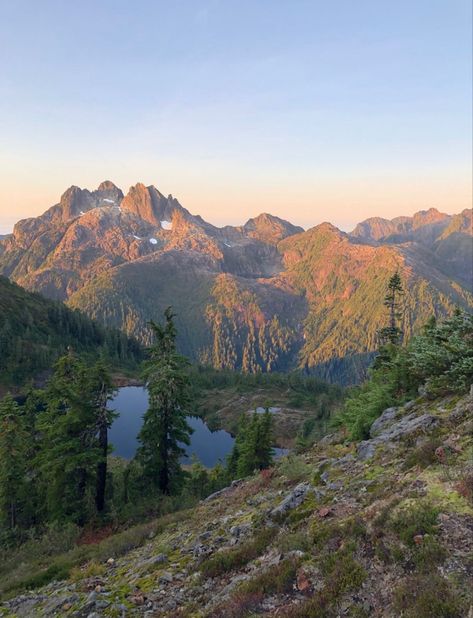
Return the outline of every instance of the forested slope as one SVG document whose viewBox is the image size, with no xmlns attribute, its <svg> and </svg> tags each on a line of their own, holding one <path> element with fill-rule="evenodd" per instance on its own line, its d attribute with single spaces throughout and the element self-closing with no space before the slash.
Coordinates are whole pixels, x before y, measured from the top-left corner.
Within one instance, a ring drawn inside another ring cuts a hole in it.
<svg viewBox="0 0 473 618">
<path fill-rule="evenodd" d="M 23 384 L 28 380 L 39 376 L 42 372 L 50 368 L 54 361 L 69 348 L 81 354 L 88 354 L 95 357 L 102 352 L 114 367 L 133 367 L 141 357 L 142 351 L 138 343 L 117 330 L 106 329 L 78 311 L 70 309 L 60 302 L 51 301 L 38 294 L 28 292 L 6 278 L 0 276 L 0 388 L 17 387 Z"/>
</svg>

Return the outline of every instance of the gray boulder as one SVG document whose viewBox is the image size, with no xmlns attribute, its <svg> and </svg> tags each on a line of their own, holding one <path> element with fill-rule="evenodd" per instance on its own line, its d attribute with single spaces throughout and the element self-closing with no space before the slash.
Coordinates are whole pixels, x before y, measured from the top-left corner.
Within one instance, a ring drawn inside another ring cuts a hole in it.
<svg viewBox="0 0 473 618">
<path fill-rule="evenodd" d="M 373 457 L 375 453 L 376 449 L 377 442 L 374 440 L 367 440 L 359 443 L 357 449 L 357 460 L 364 461 Z"/>
<path fill-rule="evenodd" d="M 398 408 L 394 407 L 390 407 L 383 411 L 381 415 L 375 420 L 370 429 L 370 437 L 373 438 L 385 431 L 388 426 L 392 425 L 393 422 L 398 412 Z"/>
<path fill-rule="evenodd" d="M 420 416 L 416 416 L 414 413 L 401 418 L 394 424 L 385 431 L 378 435 L 377 439 L 383 442 L 397 440 L 403 437 L 419 431 L 430 431 L 438 425 L 438 419 L 434 416 L 430 414 L 424 414 Z"/>
<path fill-rule="evenodd" d="M 203 502 L 208 502 L 213 500 L 224 495 L 242 483 L 244 479 L 238 479 L 233 481 L 232 481 L 231 485 L 227 486 L 220 490 L 211 494 L 204 499 Z"/>
<path fill-rule="evenodd" d="M 298 485 L 283 499 L 281 503 L 270 512 L 270 517 L 275 518 L 283 516 L 300 505 L 305 499 L 310 489 L 310 483 L 304 482 Z"/>
<path fill-rule="evenodd" d="M 357 459 L 363 461 L 373 457 L 377 446 L 381 444 L 387 444 L 398 440 L 414 433 L 432 431 L 438 424 L 438 419 L 434 416 L 430 414 L 425 414 L 418 416 L 414 413 L 401 417 L 391 422 L 387 419 L 397 416 L 393 412 L 391 408 L 384 412 L 382 416 L 373 425 L 370 431 L 370 435 L 372 435 L 373 426 L 385 415 L 384 421 L 375 428 L 375 435 L 372 439 L 361 442 L 358 446 L 357 451 Z"/>
</svg>

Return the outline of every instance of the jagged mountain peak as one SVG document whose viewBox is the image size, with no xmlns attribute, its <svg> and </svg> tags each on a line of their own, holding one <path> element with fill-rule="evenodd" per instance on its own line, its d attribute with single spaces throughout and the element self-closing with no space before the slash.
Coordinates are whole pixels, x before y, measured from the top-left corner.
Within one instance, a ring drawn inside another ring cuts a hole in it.
<svg viewBox="0 0 473 618">
<path fill-rule="evenodd" d="M 177 200 L 170 195 L 166 198 L 154 185 L 146 186 L 140 182 L 130 188 L 127 194 L 124 198 L 121 204 L 122 209 L 134 213 L 144 220 L 155 225 L 162 225 L 162 221 L 171 221 L 174 213 L 177 210 L 188 214 L 186 210 L 181 206 Z"/>
</svg>

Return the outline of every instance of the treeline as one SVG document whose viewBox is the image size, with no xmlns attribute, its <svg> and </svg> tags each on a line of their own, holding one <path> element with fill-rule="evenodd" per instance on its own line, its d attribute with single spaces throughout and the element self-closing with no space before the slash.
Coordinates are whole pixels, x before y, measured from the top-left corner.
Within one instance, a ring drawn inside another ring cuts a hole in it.
<svg viewBox="0 0 473 618">
<path fill-rule="evenodd" d="M 466 393 L 473 383 L 473 315 L 458 309 L 448 318 L 438 321 L 433 316 L 427 323 L 419 334 L 403 345 L 403 334 L 399 324 L 401 298 L 404 294 L 400 277 L 396 274 L 390 280 L 385 301 L 388 313 L 387 325 L 378 332 L 382 345 L 369 373 L 369 379 L 352 390 L 336 420 L 337 424 L 344 426 L 353 439 L 366 439 L 369 435 L 369 430 L 374 420 L 388 407 L 400 405 L 419 396 L 434 397 L 457 393 Z"/>
<path fill-rule="evenodd" d="M 192 432 L 185 417 L 192 412 L 192 380 L 188 360 L 176 352 L 173 313 L 167 309 L 164 325 L 151 324 L 155 339 L 142 366 L 142 372 L 148 388 L 149 404 L 138 438 L 140 445 L 134 459 L 128 462 L 109 456 L 108 431 L 116 415 L 108 405 L 114 394 L 109 368 L 104 357 L 92 364 L 71 350 L 56 362 L 52 376 L 43 390 L 31 390 L 20 400 L 8 395 L 0 402 L 0 541 L 2 545 L 15 544 L 51 525 L 73 524 L 79 527 L 112 521 L 127 521 L 189 504 L 225 486 L 237 475 L 242 476 L 271 465 L 271 414 L 255 415 L 247 427 L 244 423 L 228 462 L 208 471 L 196 462 L 188 469 L 182 468 L 181 461 Z"/>
<path fill-rule="evenodd" d="M 143 357 L 143 351 L 138 342 L 117 330 L 105 328 L 78 311 L 69 309 L 62 303 L 49 300 L 38 294 L 28 292 L 4 277 L 0 277 L 0 385 L 7 387 L 13 385 L 18 387 L 51 367 L 54 362 L 70 348 L 79 354 L 89 356 L 91 360 L 102 354 L 113 367 L 136 367 Z"/>
</svg>

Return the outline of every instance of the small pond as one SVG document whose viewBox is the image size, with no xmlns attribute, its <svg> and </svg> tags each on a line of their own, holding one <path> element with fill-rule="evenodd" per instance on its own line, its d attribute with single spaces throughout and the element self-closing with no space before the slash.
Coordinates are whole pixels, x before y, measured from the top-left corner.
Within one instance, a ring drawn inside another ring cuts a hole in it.
<svg viewBox="0 0 473 618">
<path fill-rule="evenodd" d="M 142 424 L 142 418 L 148 406 L 148 398 L 146 389 L 142 387 L 130 386 L 118 389 L 116 396 L 109 406 L 120 414 L 114 422 L 109 433 L 109 440 L 114 448 L 113 453 L 127 459 L 131 459 L 134 455 L 138 446 L 137 436 Z M 234 439 L 228 432 L 221 430 L 211 432 L 203 420 L 197 417 L 188 417 L 187 421 L 194 431 L 191 437 L 191 445 L 186 447 L 187 455 L 182 459 L 182 463 L 190 463 L 193 455 L 206 467 L 212 467 L 229 454 L 234 444 Z M 274 448 L 275 456 L 280 456 L 285 453 L 285 449 Z"/>
</svg>

